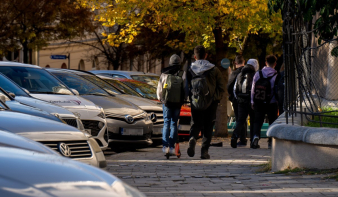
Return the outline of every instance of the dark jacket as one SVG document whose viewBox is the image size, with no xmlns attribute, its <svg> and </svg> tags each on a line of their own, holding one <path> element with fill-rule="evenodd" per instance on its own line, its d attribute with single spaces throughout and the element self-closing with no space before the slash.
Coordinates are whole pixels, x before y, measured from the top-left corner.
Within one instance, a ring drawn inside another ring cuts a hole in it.
<svg viewBox="0 0 338 197">
<path fill-rule="evenodd" d="M 229 99 L 232 103 L 234 98 L 235 99 L 234 95 L 233 90 L 236 80 L 237 76 L 241 71 L 244 66 L 243 66 L 241 67 L 240 67 L 233 71 L 232 72 L 229 78 L 227 86 L 227 90 L 229 95 Z"/>
<path fill-rule="evenodd" d="M 207 60 L 198 60 L 193 63 L 192 64 L 190 69 L 197 75 L 203 74 L 204 72 L 208 72 L 207 76 L 207 80 L 209 89 L 211 95 L 213 95 L 213 100 L 217 102 L 219 102 L 222 98 L 223 94 L 225 91 L 225 85 L 223 77 L 221 71 Z M 192 86 L 191 85 L 192 74 L 189 72 L 187 72 L 187 77 L 188 87 Z M 191 93 L 189 90 L 189 97 L 191 97 Z"/>
<path fill-rule="evenodd" d="M 251 97 L 251 90 L 253 79 L 254 74 L 255 76 L 255 68 L 251 65 L 247 64 L 242 68 L 240 73 L 237 75 L 236 80 L 237 80 L 235 94 L 236 92 L 236 96 L 239 103 L 250 103 Z"/>
</svg>

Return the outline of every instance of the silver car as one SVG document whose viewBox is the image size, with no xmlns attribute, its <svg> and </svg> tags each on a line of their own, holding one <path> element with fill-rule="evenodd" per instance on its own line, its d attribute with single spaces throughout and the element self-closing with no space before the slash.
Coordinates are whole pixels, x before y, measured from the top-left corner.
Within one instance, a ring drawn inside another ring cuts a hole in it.
<svg viewBox="0 0 338 197">
<path fill-rule="evenodd" d="M 21 148 L 6 147 L 0 144 L 0 158 L 1 164 L 0 177 L 0 196 L 7 197 L 30 196 L 59 197 L 73 197 L 77 196 L 86 197 L 98 196 L 103 197 L 146 197 L 136 189 L 126 184 L 117 178 L 102 170 L 88 165 L 55 155 L 42 153 L 38 151 L 28 150 Z"/>
<path fill-rule="evenodd" d="M 93 138 L 89 138 L 81 131 L 71 126 L 44 118 L 10 111 L 0 102 L 0 130 L 5 130 L 28 138 L 41 143 L 51 148 L 66 157 L 99 167 L 106 167 L 106 161 L 103 153 L 101 149 Z"/>
<path fill-rule="evenodd" d="M 0 73 L 0 87 L 7 92 L 10 96 L 5 95 L 6 102 L 9 107 L 13 110 L 25 113 L 23 110 L 24 106 L 27 108 L 32 107 L 30 108 L 40 109 L 40 115 L 36 111 L 36 114 L 32 114 L 35 110 L 31 110 L 29 114 L 33 115 L 41 116 L 42 112 L 49 114 L 45 114 L 45 118 L 57 120 L 57 119 L 61 119 L 65 123 L 71 126 L 73 126 L 83 131 L 84 129 L 82 122 L 79 118 L 71 112 L 66 109 L 51 103 L 46 102 L 32 97 L 28 94 L 20 87 L 7 77 Z M 4 95 L 5 94 L 1 90 L 0 94 Z"/>
<path fill-rule="evenodd" d="M 111 70 L 91 70 L 93 71 L 88 71 L 95 74 L 96 75 L 113 77 L 114 78 L 121 78 L 132 79 L 137 81 L 141 81 L 146 83 L 155 87 L 157 87 L 157 86 L 160 76 L 156 74 L 152 73 L 148 73 L 133 71 L 129 71 Z"/>
<path fill-rule="evenodd" d="M 106 115 L 109 134 L 109 142 L 112 142 L 111 146 L 113 147 L 118 144 L 123 145 L 128 144 L 132 144 L 136 146 L 147 146 L 152 144 L 151 135 L 153 128 L 152 122 L 149 118 L 148 114 L 137 106 L 125 100 L 113 95 L 108 94 L 106 91 L 84 78 L 77 75 L 77 71 L 61 69 L 48 69 L 48 71 L 55 75 L 60 80 L 69 87 L 75 89 L 79 92 L 79 95 L 102 107 Z"/>
</svg>

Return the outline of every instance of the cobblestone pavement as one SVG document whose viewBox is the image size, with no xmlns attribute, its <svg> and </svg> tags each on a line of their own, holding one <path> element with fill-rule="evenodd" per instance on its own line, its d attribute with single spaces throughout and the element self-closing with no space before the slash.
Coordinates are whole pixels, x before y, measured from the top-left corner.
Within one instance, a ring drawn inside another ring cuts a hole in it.
<svg viewBox="0 0 338 197">
<path fill-rule="evenodd" d="M 229 139 L 217 139 L 212 142 L 223 141 L 223 147 L 211 147 L 209 151 L 211 158 L 210 160 L 199 160 L 201 139 L 197 143 L 195 157 L 191 158 L 186 154 L 187 142 L 180 143 L 182 155 L 180 159 L 172 156 L 168 161 L 161 151 L 161 147 L 155 147 L 142 149 L 132 152 L 113 153 L 105 156 L 108 162 L 107 172 L 108 171 L 120 178 L 125 182 L 137 188 L 148 196 L 158 196 L 162 197 L 173 196 L 338 196 L 338 181 L 332 180 L 322 179 L 328 175 L 299 175 L 297 174 L 289 175 L 266 173 L 258 173 L 259 168 L 257 165 L 265 163 L 270 159 L 270 153 L 265 139 L 261 140 L 261 149 L 255 150 L 245 147 L 234 149 L 229 146 Z"/>
</svg>

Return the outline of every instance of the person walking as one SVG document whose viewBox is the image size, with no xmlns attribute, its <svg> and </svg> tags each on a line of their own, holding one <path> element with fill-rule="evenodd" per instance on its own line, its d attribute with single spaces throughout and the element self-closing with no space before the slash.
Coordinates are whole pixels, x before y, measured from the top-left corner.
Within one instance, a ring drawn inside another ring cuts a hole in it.
<svg viewBox="0 0 338 197">
<path fill-rule="evenodd" d="M 251 93 L 251 99 L 252 109 L 254 110 L 255 122 L 254 120 L 253 134 L 254 136 L 251 142 L 251 148 L 256 149 L 261 147 L 258 143 L 261 135 L 261 128 L 263 124 L 266 114 L 267 114 L 270 126 L 278 117 L 278 106 L 277 101 L 275 95 L 275 83 L 277 75 L 277 71 L 274 68 L 276 65 L 277 58 L 273 55 L 266 56 L 266 66 L 262 70 L 258 72 L 254 75 Z M 268 140 L 268 148 L 271 148 L 271 137 Z"/>
<path fill-rule="evenodd" d="M 237 55 L 234 62 L 236 70 L 235 70 L 232 72 L 231 73 L 228 81 L 227 88 L 228 93 L 230 102 L 232 102 L 232 104 L 234 111 L 236 123 L 236 125 L 239 118 L 238 115 L 238 102 L 234 92 L 235 88 L 236 79 L 238 75 L 244 67 L 245 63 L 245 61 L 242 55 Z M 236 147 L 239 146 L 246 146 L 247 142 L 245 138 L 240 138 L 240 140 L 237 144 Z M 239 131 L 239 133 L 246 133 L 245 128 L 246 130 L 246 122 L 245 125 L 243 129 L 243 131 Z M 235 135 L 231 136 L 234 137 L 234 136 Z"/>
<path fill-rule="evenodd" d="M 164 122 L 162 136 L 163 147 L 162 150 L 166 155 L 167 159 L 171 155 L 175 155 L 175 144 L 177 140 L 178 132 L 177 125 L 181 107 L 184 101 L 185 96 L 184 91 L 184 78 L 185 74 L 182 69 L 181 62 L 181 58 L 175 54 L 170 57 L 169 63 L 169 67 L 163 69 L 160 77 L 157 89 L 157 98 L 162 102 L 163 106 L 163 114 Z"/>
<path fill-rule="evenodd" d="M 251 90 L 253 79 L 254 74 L 255 76 L 256 69 L 258 66 L 258 61 L 255 59 L 249 59 L 246 65 L 242 68 L 240 73 L 237 76 L 236 81 L 234 87 L 234 96 L 236 100 L 237 106 L 237 113 L 238 113 L 236 121 L 236 126 L 233 133 L 231 140 L 231 148 L 237 148 L 237 145 L 247 146 L 246 131 L 246 121 L 249 114 L 250 116 L 250 142 L 253 138 L 253 132 L 254 112 L 251 106 Z M 240 139 L 240 142 L 237 142 L 238 138 Z"/>
<path fill-rule="evenodd" d="M 202 130 L 203 137 L 201 151 L 201 159 L 210 159 L 210 156 L 208 152 L 210 145 L 214 125 L 216 117 L 216 112 L 218 104 L 222 98 L 222 96 L 225 90 L 224 85 L 224 81 L 221 73 L 219 69 L 213 64 L 206 60 L 207 55 L 204 47 L 200 45 L 194 48 L 194 57 L 196 61 L 192 63 L 187 74 L 187 82 L 189 90 L 189 97 L 191 104 L 191 110 L 192 116 L 190 133 L 189 146 L 187 150 L 187 154 L 192 158 L 195 154 L 195 148 L 199 133 Z"/>
</svg>

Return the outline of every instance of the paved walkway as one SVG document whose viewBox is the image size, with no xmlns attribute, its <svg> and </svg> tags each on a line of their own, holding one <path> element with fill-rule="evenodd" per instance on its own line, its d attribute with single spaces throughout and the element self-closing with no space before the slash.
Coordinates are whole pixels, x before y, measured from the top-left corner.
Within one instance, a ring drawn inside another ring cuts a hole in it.
<svg viewBox="0 0 338 197">
<path fill-rule="evenodd" d="M 194 158 L 189 158 L 186 152 L 187 146 L 187 142 L 181 144 L 182 157 L 180 159 L 173 157 L 167 160 L 161 151 L 161 147 L 141 149 L 134 152 L 129 152 L 115 153 L 111 155 L 106 155 L 108 163 L 107 170 L 132 186 L 137 188 L 148 196 L 164 197 L 169 196 L 338 196 L 338 182 L 334 180 L 327 180 L 322 178 L 328 175 L 289 175 L 266 173 L 257 173 L 258 168 L 256 165 L 266 163 L 270 158 L 270 150 L 267 149 L 267 144 L 265 139 L 261 140 L 261 149 L 254 150 L 247 147 L 243 148 L 232 149 L 229 145 L 229 139 L 217 140 L 212 142 L 223 141 L 223 147 L 211 147 L 209 151 L 211 158 L 210 160 L 200 160 L 200 139 L 196 148 L 196 154 Z"/>
</svg>

